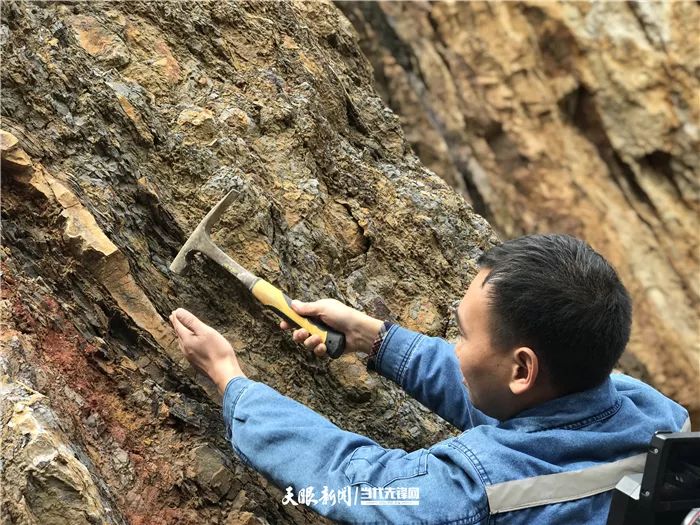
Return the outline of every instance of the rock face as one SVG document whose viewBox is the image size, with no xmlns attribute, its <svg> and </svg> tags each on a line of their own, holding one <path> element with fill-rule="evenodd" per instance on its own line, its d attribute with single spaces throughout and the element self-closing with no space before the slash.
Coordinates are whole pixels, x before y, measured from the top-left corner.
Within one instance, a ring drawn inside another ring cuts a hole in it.
<svg viewBox="0 0 700 525">
<path fill-rule="evenodd" d="M 352 355 L 332 362 L 316 358 L 300 348 L 227 272 L 202 257 L 185 277 L 171 274 L 167 267 L 195 226 L 231 186 L 239 189 L 239 199 L 222 218 L 213 240 L 243 265 L 300 299 L 335 297 L 368 312 L 432 334 L 447 334 L 451 328 L 450 312 L 475 272 L 474 259 L 497 240 L 489 226 L 446 183 L 423 167 L 405 142 L 398 119 L 374 91 L 371 67 L 360 51 L 350 24 L 333 5 L 324 3 L 18 2 L 2 2 L 2 258 L 2 336 L 0 376 L 2 432 L 0 509 L 4 523 L 128 523 L 132 524 L 211 523 L 319 523 L 319 518 L 304 508 L 281 505 L 283 492 L 241 464 L 226 442 L 217 398 L 210 384 L 189 370 L 178 351 L 166 317 L 177 306 L 187 307 L 228 336 L 249 375 L 314 408 L 344 428 L 369 435 L 387 447 L 416 448 L 430 444 L 454 431 L 383 379 L 366 373 L 360 356 Z"/>
<path fill-rule="evenodd" d="M 405 135 L 424 163 L 470 199 L 476 209 L 506 238 L 534 232 L 559 231 L 582 237 L 614 263 L 632 294 L 635 307 L 633 334 L 622 368 L 648 380 L 691 410 L 695 426 L 700 422 L 700 332 L 697 319 L 700 308 L 700 128 L 700 58 L 697 33 L 700 11 L 696 2 L 663 3 L 479 2 L 338 2 L 361 36 L 361 47 L 374 66 L 378 91 L 400 118 Z"/>
</svg>

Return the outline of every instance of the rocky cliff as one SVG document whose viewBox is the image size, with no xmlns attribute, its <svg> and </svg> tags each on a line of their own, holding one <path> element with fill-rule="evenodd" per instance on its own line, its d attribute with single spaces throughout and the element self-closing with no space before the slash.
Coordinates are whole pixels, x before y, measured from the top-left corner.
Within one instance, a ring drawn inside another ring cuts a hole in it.
<svg viewBox="0 0 700 525">
<path fill-rule="evenodd" d="M 406 137 L 425 165 L 465 195 L 502 236 L 508 238 L 527 233 L 557 231 L 583 237 L 615 264 L 633 297 L 635 309 L 633 333 L 628 352 L 620 365 L 627 371 L 645 379 L 690 409 L 696 426 L 700 420 L 700 200 L 700 53 L 700 6 L 695 2 L 525 2 L 337 2 L 359 32 L 362 49 L 373 64 L 378 91 L 400 118 Z"/>
<path fill-rule="evenodd" d="M 237 351 L 245 372 L 321 412 L 342 427 L 368 435 L 389 447 L 417 448 L 429 444 L 454 431 L 381 378 L 368 375 L 359 355 L 333 361 L 315 358 L 277 329 L 275 318 L 261 309 L 228 273 L 202 257 L 185 277 L 171 274 L 167 267 L 197 223 L 231 186 L 238 188 L 240 197 L 221 220 L 213 239 L 237 261 L 300 299 L 335 297 L 379 317 L 392 317 L 407 326 L 434 334 L 449 333 L 451 308 L 475 272 L 474 259 L 497 240 L 488 224 L 410 152 L 397 117 L 374 92 L 371 67 L 360 51 L 351 26 L 333 5 L 325 3 L 27 2 L 3 1 L 0 40 L 2 47 L 2 325 L 0 367 L 2 457 L 0 509 L 3 523 L 31 524 L 319 523 L 318 517 L 300 507 L 282 506 L 282 492 L 242 464 L 225 441 L 218 402 L 212 387 L 183 363 L 166 318 L 175 307 L 185 306 L 224 333 Z"/>
</svg>

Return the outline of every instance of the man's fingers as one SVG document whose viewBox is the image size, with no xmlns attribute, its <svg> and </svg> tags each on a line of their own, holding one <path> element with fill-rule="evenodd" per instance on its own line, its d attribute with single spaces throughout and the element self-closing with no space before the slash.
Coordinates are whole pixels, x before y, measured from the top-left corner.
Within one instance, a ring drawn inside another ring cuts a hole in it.
<svg viewBox="0 0 700 525">
<path fill-rule="evenodd" d="M 312 335 L 305 329 L 299 329 L 294 331 L 293 335 L 293 339 L 295 342 L 303 344 L 307 349 L 314 352 L 319 357 L 325 354 L 326 350 L 326 346 L 322 342 L 321 336 L 317 335 Z"/>
<path fill-rule="evenodd" d="M 174 316 L 179 323 L 188 330 L 192 333 L 197 334 L 201 333 L 206 326 L 203 322 L 198 319 L 195 315 L 188 311 L 182 308 L 178 308 L 173 312 Z"/>
<path fill-rule="evenodd" d="M 322 357 L 326 352 L 326 346 L 325 344 L 321 344 L 317 346 L 316 346 L 313 351 L 316 356 L 318 357 Z"/>
<path fill-rule="evenodd" d="M 188 329 L 179 321 L 174 312 L 170 316 L 170 320 L 177 335 L 180 343 L 182 342 L 183 338 L 193 335 L 191 331 Z"/>
<path fill-rule="evenodd" d="M 302 343 L 303 342 L 308 338 L 310 334 L 309 333 L 306 329 L 299 329 L 294 331 L 293 336 L 293 340 L 298 343 Z"/>
<path fill-rule="evenodd" d="M 309 337 L 304 341 L 304 345 L 308 350 L 312 350 L 316 347 L 322 343 L 321 338 L 321 337 L 317 335 L 313 335 Z"/>
<path fill-rule="evenodd" d="M 184 325 L 178 317 L 175 312 L 172 312 L 169 318 L 178 337 L 178 345 L 181 352 L 186 356 L 188 356 L 190 351 L 188 345 L 191 341 L 193 337 L 197 335 Z M 205 328 L 207 326 L 202 323 Z"/>
</svg>

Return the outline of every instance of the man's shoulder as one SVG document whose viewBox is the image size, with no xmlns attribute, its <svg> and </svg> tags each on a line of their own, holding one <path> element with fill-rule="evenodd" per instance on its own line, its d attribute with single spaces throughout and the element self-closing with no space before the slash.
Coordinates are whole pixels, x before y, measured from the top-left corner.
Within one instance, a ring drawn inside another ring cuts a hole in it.
<svg viewBox="0 0 700 525">
<path fill-rule="evenodd" d="M 608 450 L 611 460 L 626 457 L 645 447 L 656 430 L 679 431 L 687 425 L 688 413 L 683 407 L 644 382 L 622 374 L 612 374 L 610 382 L 600 386 L 597 394 L 593 391 L 563 398 L 509 420 L 493 425 L 480 425 L 464 432 L 457 439 L 466 448 L 473 452 L 486 469 L 514 471 L 513 465 L 527 464 L 532 469 L 537 470 L 542 466 L 549 466 L 555 471 L 561 468 L 582 468 L 586 466 L 569 461 L 572 455 L 584 462 L 600 461 L 600 450 Z"/>
<path fill-rule="evenodd" d="M 610 374 L 610 377 L 614 384 L 624 386 L 642 388 L 650 388 L 654 390 L 651 386 L 644 382 L 638 379 L 617 370 Z"/>
<path fill-rule="evenodd" d="M 655 388 L 639 379 L 633 377 L 620 372 L 615 372 L 610 375 L 612 383 L 619 394 L 625 396 L 642 396 L 652 398 L 659 402 L 663 402 L 663 399 L 671 401 Z"/>
<path fill-rule="evenodd" d="M 620 395 L 629 398 L 633 398 L 636 400 L 644 400 L 649 402 L 675 405 L 680 407 L 680 405 L 662 393 L 654 387 L 643 381 L 619 372 L 610 375 L 611 380 L 615 388 Z"/>
<path fill-rule="evenodd" d="M 610 377 L 615 388 L 623 400 L 623 404 L 621 408 L 622 415 L 634 418 L 636 413 L 640 416 L 654 420 L 658 426 L 658 430 L 680 431 L 683 427 L 687 428 L 688 412 L 684 407 L 671 399 L 652 386 L 640 380 L 621 373 L 613 373 Z"/>
</svg>

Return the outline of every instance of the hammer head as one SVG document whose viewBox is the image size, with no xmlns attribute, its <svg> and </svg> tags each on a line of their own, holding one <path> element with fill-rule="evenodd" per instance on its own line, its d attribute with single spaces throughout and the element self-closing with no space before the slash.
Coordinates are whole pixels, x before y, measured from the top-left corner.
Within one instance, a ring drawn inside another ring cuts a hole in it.
<svg viewBox="0 0 700 525">
<path fill-rule="evenodd" d="M 233 188 L 215 205 L 198 225 L 180 250 L 170 266 L 170 270 L 180 275 L 187 266 L 190 253 L 196 251 L 206 251 L 208 247 L 213 244 L 209 235 L 211 228 L 219 219 L 224 212 L 238 194 Z"/>
</svg>

